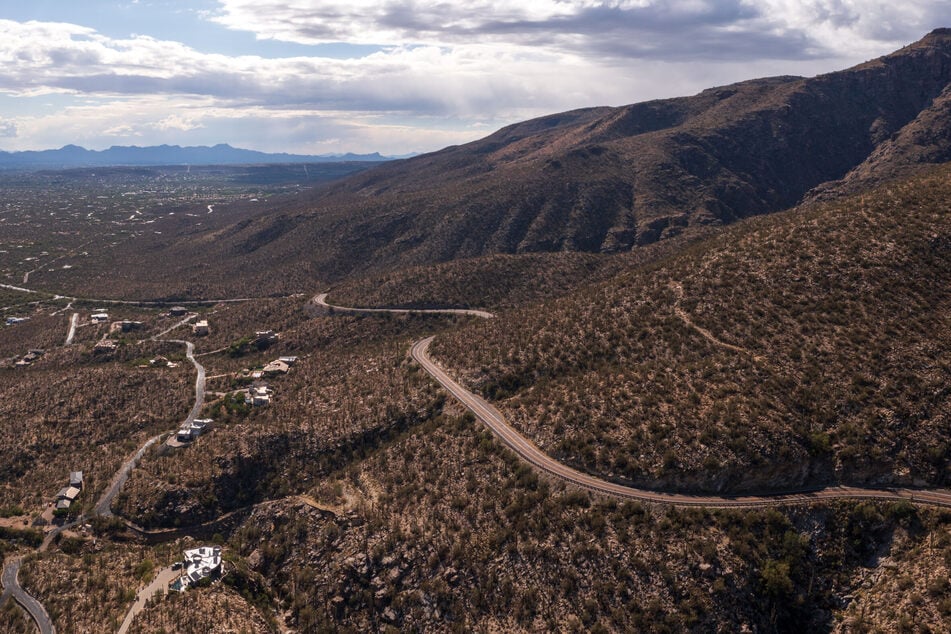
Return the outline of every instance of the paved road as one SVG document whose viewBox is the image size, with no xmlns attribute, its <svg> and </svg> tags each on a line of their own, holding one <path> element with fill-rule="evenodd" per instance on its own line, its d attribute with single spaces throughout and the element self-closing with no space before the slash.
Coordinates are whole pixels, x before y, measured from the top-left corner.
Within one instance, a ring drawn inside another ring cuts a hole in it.
<svg viewBox="0 0 951 634">
<path fill-rule="evenodd" d="M 348 313 L 383 313 L 406 314 L 414 313 L 427 314 L 446 314 L 467 315 L 485 318 L 493 318 L 494 314 L 486 311 L 466 309 L 404 309 L 382 308 L 362 308 L 344 307 L 332 305 L 326 302 L 327 293 L 321 293 L 313 299 L 315 304 L 322 307 Z"/>
<path fill-rule="evenodd" d="M 71 345 L 74 338 L 80 315 L 77 313 L 73 313 L 70 320 L 70 324 L 65 342 L 65 346 Z"/>
<path fill-rule="evenodd" d="M 5 590 L 4 594 L 9 593 L 30 615 L 35 622 L 41 634 L 55 634 L 55 629 L 49 615 L 41 603 L 23 590 L 18 581 L 18 573 L 22 562 L 20 558 L 16 558 L 7 563 L 2 572 L 2 582 Z"/>
<path fill-rule="evenodd" d="M 125 634 L 136 616 L 145 608 L 147 601 L 153 597 L 159 590 L 163 591 L 163 594 L 167 594 L 169 584 L 182 574 L 180 570 L 173 570 L 171 565 L 160 570 L 154 580 L 149 584 L 138 592 L 136 600 L 125 617 L 116 634 Z"/>
<path fill-rule="evenodd" d="M 176 323 L 172 326 L 150 337 L 150 340 L 154 341 L 159 339 L 168 333 L 184 325 L 198 316 L 197 312 L 188 315 L 183 319 Z"/>
<path fill-rule="evenodd" d="M 111 505 L 115 497 L 127 481 L 130 474 L 149 447 L 157 443 L 166 431 L 147 440 L 128 461 L 124 463 L 114 477 L 110 485 L 105 491 L 97 502 L 93 511 L 93 515 L 112 516 Z M 203 405 L 205 394 L 205 369 L 194 357 L 194 344 L 183 340 L 167 340 L 171 342 L 184 344 L 186 348 L 186 357 L 195 366 L 197 373 L 195 388 L 195 403 L 184 422 L 192 422 L 199 414 Z"/>
<path fill-rule="evenodd" d="M 903 488 L 887 489 L 869 489 L 856 487 L 836 486 L 801 491 L 737 496 L 711 496 L 661 492 L 635 488 L 603 480 L 578 471 L 553 459 L 509 425 L 499 411 L 483 399 L 465 389 L 446 374 L 428 355 L 428 348 L 434 337 L 430 337 L 415 343 L 411 349 L 412 357 L 447 390 L 485 424 L 510 448 L 524 460 L 539 470 L 594 492 L 618 498 L 666 504 L 682 507 L 706 507 L 719 508 L 742 507 L 762 507 L 776 505 L 801 504 L 838 499 L 863 499 L 897 501 L 903 500 L 915 503 L 951 507 L 951 490 L 916 490 Z"/>
</svg>

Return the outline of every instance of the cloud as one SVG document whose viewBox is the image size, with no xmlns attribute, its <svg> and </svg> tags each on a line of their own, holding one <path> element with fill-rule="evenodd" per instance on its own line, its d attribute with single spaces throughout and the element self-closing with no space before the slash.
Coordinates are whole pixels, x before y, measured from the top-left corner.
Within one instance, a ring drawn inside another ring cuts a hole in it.
<svg viewBox="0 0 951 634">
<path fill-rule="evenodd" d="M 116 38 L 74 23 L 0 21 L 0 92 L 12 98 L 54 94 L 72 101 L 69 109 L 43 114 L 26 111 L 6 118 L 0 132 L 23 148 L 83 141 L 94 147 L 134 138 L 142 142 L 228 141 L 265 149 L 297 151 L 419 151 L 474 139 L 489 129 L 543 114 L 587 106 L 614 105 L 694 93 L 711 86 L 765 75 L 825 73 L 891 51 L 943 23 L 951 24 L 951 6 L 932 0 L 895 5 L 879 0 L 541 0 L 448 3 L 443 0 L 218 0 L 218 10 L 200 14 L 204 19 L 263 38 L 303 44 L 338 43 L 374 45 L 360 57 L 345 59 L 302 54 L 282 58 L 208 53 L 177 42 L 142 35 Z"/>
<path fill-rule="evenodd" d="M 315 112 L 339 111 L 413 114 L 417 116 L 460 117 L 497 120 L 577 106 L 583 104 L 627 101 L 616 82 L 596 81 L 603 72 L 571 54 L 500 44 L 444 47 L 428 45 L 391 47 L 356 59 L 310 57 L 268 58 L 203 53 L 182 44 L 141 36 L 117 40 L 77 25 L 0 20 L 0 30 L 6 35 L 0 42 L 0 62 L 6 70 L 0 77 L 0 92 L 21 96 L 53 93 L 129 97 L 153 95 L 209 97 L 217 106 L 237 108 L 260 106 L 275 110 L 309 109 Z"/>
<path fill-rule="evenodd" d="M 259 38 L 309 44 L 342 42 L 384 45 L 429 44 L 440 46 L 466 45 L 474 41 L 541 47 L 595 58 L 605 54 L 625 59 L 742 60 L 754 55 L 761 59 L 793 60 L 820 57 L 844 57 L 916 39 L 936 25 L 951 22 L 951 8 L 945 0 L 922 0 L 900 3 L 883 0 L 527 0 L 517 3 L 501 0 L 449 3 L 444 0 L 300 0 L 291 4 L 281 0 L 219 0 L 220 11 L 211 18 L 227 28 L 252 32 Z"/>
<path fill-rule="evenodd" d="M 0 138 L 15 138 L 18 136 L 18 132 L 17 125 L 13 122 L 0 119 Z"/>
</svg>

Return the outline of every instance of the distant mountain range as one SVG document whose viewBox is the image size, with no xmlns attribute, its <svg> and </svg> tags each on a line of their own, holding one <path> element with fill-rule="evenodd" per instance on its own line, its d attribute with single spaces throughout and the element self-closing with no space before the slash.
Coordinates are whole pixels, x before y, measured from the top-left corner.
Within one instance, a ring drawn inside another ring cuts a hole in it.
<svg viewBox="0 0 951 634">
<path fill-rule="evenodd" d="M 385 157 L 378 153 L 366 154 L 351 154 L 299 155 L 284 153 L 267 153 L 231 147 L 227 144 L 219 144 L 212 147 L 204 146 L 183 147 L 176 145 L 165 145 L 145 147 L 131 146 L 114 146 L 102 151 L 89 150 L 75 145 L 67 145 L 59 149 L 36 151 L 0 152 L 0 169 L 47 169 L 80 167 L 177 165 L 182 164 L 207 165 L 281 163 L 362 162 L 382 162 L 398 157 Z"/>
</svg>

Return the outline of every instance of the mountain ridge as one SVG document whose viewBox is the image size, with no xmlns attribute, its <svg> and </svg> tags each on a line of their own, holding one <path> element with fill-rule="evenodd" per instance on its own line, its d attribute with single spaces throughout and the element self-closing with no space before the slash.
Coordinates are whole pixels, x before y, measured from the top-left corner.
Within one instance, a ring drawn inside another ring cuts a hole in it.
<svg viewBox="0 0 951 634">
<path fill-rule="evenodd" d="M 894 53 L 847 69 L 811 78 L 784 76 L 755 79 L 705 90 L 695 95 L 613 107 L 594 107 L 549 115 L 504 127 L 484 139 L 403 160 L 390 161 L 331 184 L 253 208 L 237 204 L 197 226 L 182 226 L 127 248 L 144 271 L 163 271 L 166 279 L 182 279 L 182 288 L 200 288 L 212 280 L 235 279 L 245 291 L 262 285 L 289 293 L 311 289 L 303 284 L 326 284 L 413 267 L 500 254 L 579 252 L 606 254 L 631 251 L 673 237 L 695 235 L 748 217 L 785 210 L 807 201 L 853 193 L 951 158 L 951 31 L 939 30 Z M 86 276 L 82 284 L 99 284 Z"/>
<path fill-rule="evenodd" d="M 951 31 L 939 30 L 896 52 L 845 70 L 809 78 L 785 76 L 751 80 L 705 90 L 693 96 L 651 101 L 626 106 L 585 108 L 510 125 L 480 140 L 380 166 L 316 191 L 230 232 L 210 247 L 222 257 L 266 257 L 270 262 L 292 255 L 295 264 L 306 260 L 330 282 L 351 275 L 499 253 L 578 251 L 610 253 L 629 250 L 705 226 L 725 224 L 750 216 L 788 209 L 847 178 L 873 184 L 904 174 L 923 161 L 951 158 L 950 120 L 941 108 L 951 76 Z M 926 152 L 913 152 L 912 141 L 923 136 L 936 144 Z"/>
<path fill-rule="evenodd" d="M 104 150 L 90 150 L 74 144 L 68 144 L 58 149 L 5 152 L 0 151 L 0 169 L 136 166 L 151 166 L 181 164 L 208 164 L 227 165 L 257 163 L 381 162 L 393 159 L 377 153 L 365 154 L 347 153 L 343 154 L 303 155 L 284 153 L 269 153 L 232 147 L 224 143 L 211 146 L 184 146 L 164 144 L 153 146 L 112 146 Z"/>
</svg>

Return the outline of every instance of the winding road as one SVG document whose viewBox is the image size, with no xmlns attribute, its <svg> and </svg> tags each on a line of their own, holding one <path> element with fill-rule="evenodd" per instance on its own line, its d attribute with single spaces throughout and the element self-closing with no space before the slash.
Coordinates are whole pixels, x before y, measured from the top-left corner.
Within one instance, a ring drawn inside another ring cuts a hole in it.
<svg viewBox="0 0 951 634">
<path fill-rule="evenodd" d="M 55 629 L 48 613 L 41 603 L 23 590 L 18 581 L 18 574 L 22 562 L 21 558 L 15 558 L 3 568 L 2 579 L 5 596 L 8 592 L 11 597 L 27 611 L 36 624 L 41 634 L 55 634 Z"/>
<path fill-rule="evenodd" d="M 126 634 L 134 619 L 146 606 L 147 602 L 159 592 L 167 595 L 169 584 L 181 575 L 181 571 L 172 566 L 168 566 L 160 570 L 151 583 L 139 590 L 135 601 L 127 613 L 116 634 Z"/>
<path fill-rule="evenodd" d="M 412 358 L 446 390 L 466 407 L 506 445 L 531 466 L 540 471 L 595 493 L 621 499 L 684 507 L 733 508 L 749 508 L 813 503 L 832 500 L 851 499 L 886 501 L 905 501 L 917 504 L 951 507 L 951 490 L 938 490 L 901 488 L 880 489 L 846 486 L 830 486 L 799 490 L 743 495 L 699 495 L 643 489 L 604 480 L 577 470 L 557 461 L 512 427 L 495 407 L 463 387 L 449 376 L 429 355 L 428 350 L 434 335 L 413 343 L 410 352 Z M 462 314 L 491 319 L 494 315 L 485 311 L 444 309 L 424 310 L 376 308 L 353 308 L 330 305 L 326 300 L 328 293 L 322 293 L 314 298 L 314 304 L 342 312 L 381 313 L 394 313 L 403 314 L 413 312 Z"/>
<path fill-rule="evenodd" d="M 314 298 L 313 302 L 317 305 L 324 308 L 346 313 L 361 313 L 426 314 L 465 315 L 483 318 L 493 318 L 494 314 L 483 310 L 463 309 L 408 309 L 386 308 L 363 308 L 343 307 L 330 304 L 326 302 L 327 293 L 321 293 Z"/>
<path fill-rule="evenodd" d="M 110 485 L 101 496 L 94 507 L 93 514 L 101 516 L 112 516 L 111 506 L 114 499 L 124 485 L 132 471 L 149 447 L 157 443 L 168 432 L 164 432 L 150 438 L 126 461 L 115 475 Z M 190 342 L 182 340 L 166 340 L 171 343 L 177 343 L 186 345 L 186 357 L 193 365 L 197 372 L 195 387 L 195 402 L 184 422 L 191 423 L 199 414 L 204 403 L 206 374 L 205 369 L 194 357 L 194 345 Z"/>
<path fill-rule="evenodd" d="M 885 501 L 906 501 L 914 503 L 951 507 L 951 490 L 920 490 L 903 488 L 876 489 L 842 486 L 835 486 L 799 491 L 737 496 L 696 495 L 662 492 L 636 488 L 603 480 L 576 470 L 553 459 L 512 427 L 497 409 L 480 397 L 462 387 L 428 356 L 428 348 L 434 336 L 415 342 L 411 349 L 411 355 L 431 376 L 464 405 L 504 443 L 530 465 L 541 471 L 593 492 L 617 498 L 685 507 L 727 508 L 803 504 L 840 499 L 865 499 Z"/>
</svg>

